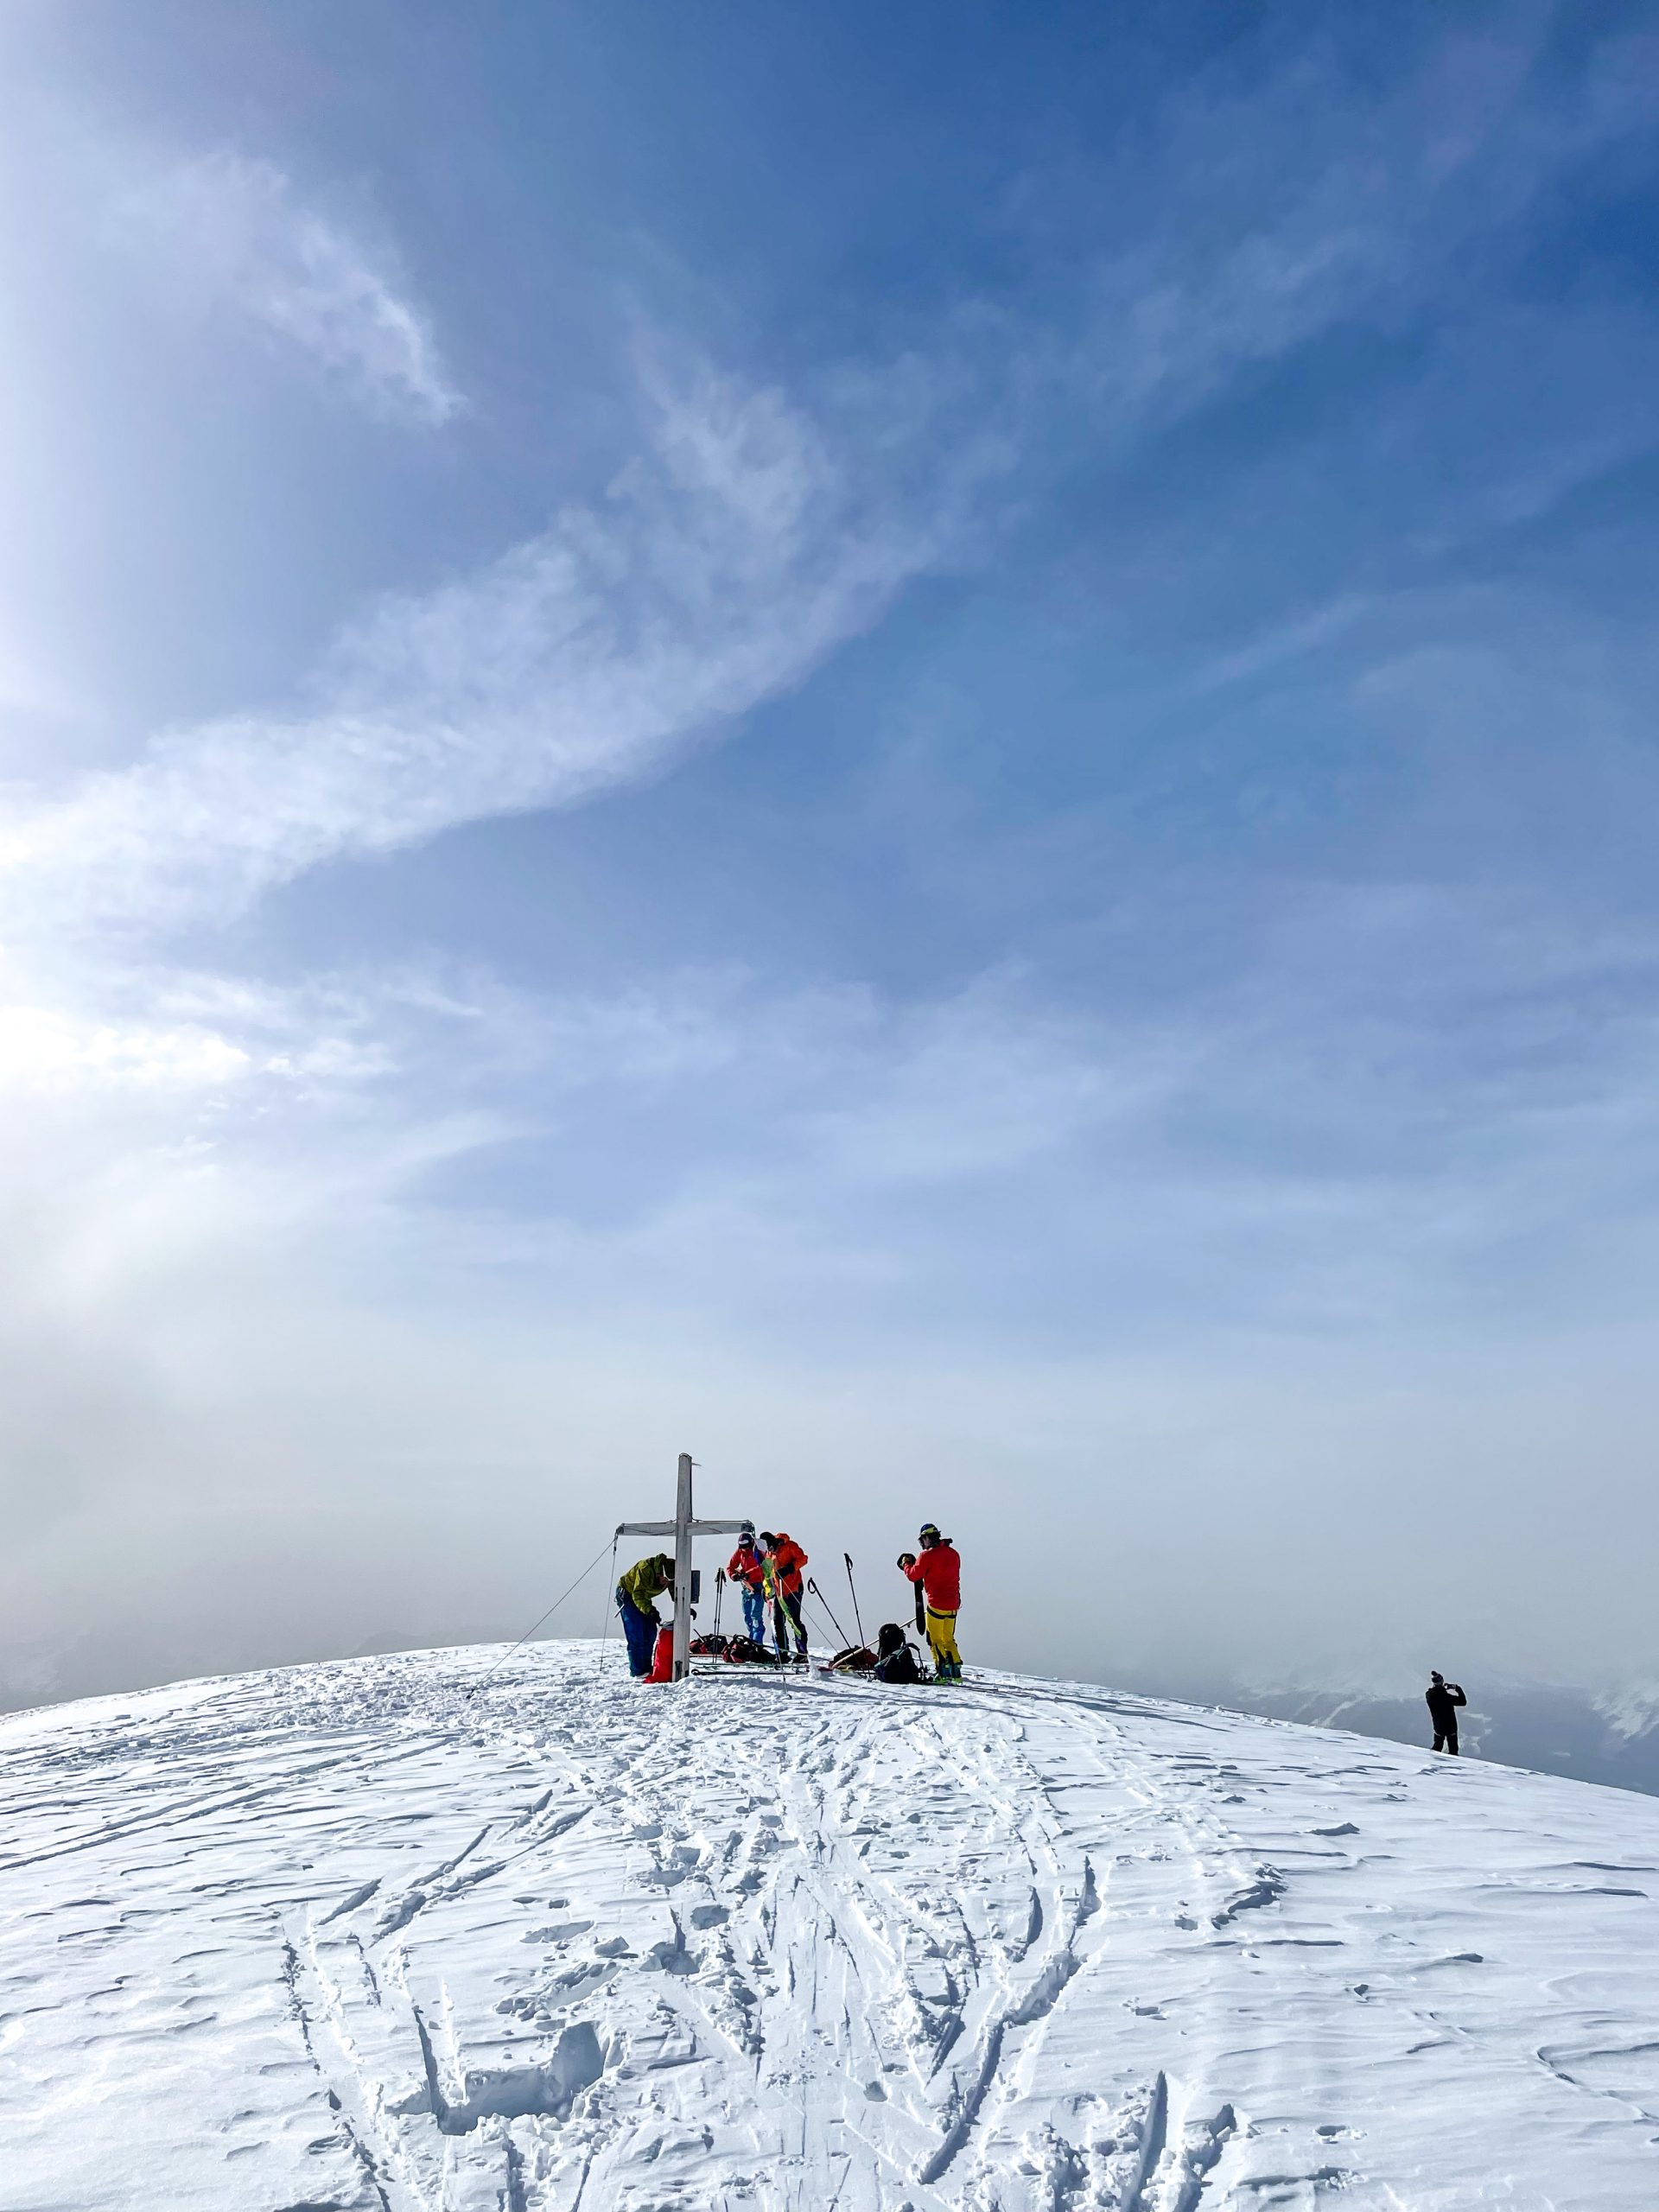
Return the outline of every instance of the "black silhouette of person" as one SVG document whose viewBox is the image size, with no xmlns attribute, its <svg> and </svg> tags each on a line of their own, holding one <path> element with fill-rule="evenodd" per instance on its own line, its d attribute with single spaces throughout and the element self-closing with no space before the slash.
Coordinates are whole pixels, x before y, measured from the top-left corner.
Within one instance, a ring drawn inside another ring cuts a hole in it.
<svg viewBox="0 0 1659 2212">
<path fill-rule="evenodd" d="M 1466 1698 L 1460 1685 L 1446 1682 L 1439 1670 L 1431 1670 L 1431 1683 L 1425 1694 L 1434 1732 L 1433 1750 L 1459 1756 L 1459 1736 L 1457 1708 L 1466 1706 Z"/>
</svg>

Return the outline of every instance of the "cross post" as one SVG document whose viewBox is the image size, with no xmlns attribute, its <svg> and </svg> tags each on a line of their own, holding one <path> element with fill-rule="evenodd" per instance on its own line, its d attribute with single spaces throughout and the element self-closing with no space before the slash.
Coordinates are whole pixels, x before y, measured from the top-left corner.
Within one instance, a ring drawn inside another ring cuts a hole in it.
<svg viewBox="0 0 1659 2212">
<path fill-rule="evenodd" d="M 691 1592 L 691 1550 L 693 1535 L 737 1533 L 745 1524 L 741 1521 L 717 1519 L 696 1520 L 693 1514 L 693 1461 L 687 1452 L 678 1457 L 676 1511 L 672 1522 L 619 1523 L 616 1536 L 626 1534 L 673 1536 L 675 1564 L 673 1645 L 673 1679 L 677 1681 L 688 1675 Z"/>
</svg>

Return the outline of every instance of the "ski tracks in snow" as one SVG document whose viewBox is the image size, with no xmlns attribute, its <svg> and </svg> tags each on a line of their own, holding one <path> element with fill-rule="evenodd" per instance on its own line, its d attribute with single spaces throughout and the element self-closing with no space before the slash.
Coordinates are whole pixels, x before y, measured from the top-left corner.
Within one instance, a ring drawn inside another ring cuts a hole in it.
<svg viewBox="0 0 1659 2212">
<path fill-rule="evenodd" d="M 1172 1826 L 1191 1859 L 1192 1834 L 1141 1772 L 1079 1731 L 1070 1711 L 1027 1717 L 980 1697 L 761 1677 L 696 1684 L 701 1732 L 689 1750 L 683 1708 L 617 1682 L 602 1706 L 626 1700 L 621 1739 L 599 1744 L 573 1709 L 556 1739 L 542 1738 L 508 1685 L 490 1700 L 486 1732 L 557 1765 L 587 1795 L 611 1889 L 623 1869 L 625 1896 L 603 1898 L 557 1844 L 582 1814 L 548 1815 L 511 1856 L 526 1885 L 557 1870 L 549 1911 L 572 1915 L 521 1937 L 550 1947 L 551 1968 L 493 2005 L 564 2057 L 562 2075 L 512 2056 L 448 1978 L 423 1999 L 421 1930 L 440 1911 L 447 1952 L 473 1956 L 443 1909 L 496 1883 L 508 1862 L 489 1827 L 413 1880 L 352 1897 L 321 1924 L 338 1952 L 338 1920 L 362 1922 L 358 1952 L 408 2008 L 427 2089 L 397 2082 L 383 2036 L 365 2049 L 349 2018 L 385 2003 L 327 1967 L 314 1922 L 308 1954 L 330 2002 L 330 2039 L 354 2075 L 330 2082 L 393 2211 L 399 2186 L 419 2205 L 465 2202 L 464 2167 L 511 2205 L 755 2202 L 783 2208 L 971 2207 L 990 2212 L 1100 2206 L 1135 2212 L 1192 2212 L 1235 2124 L 1230 2108 L 1183 2126 L 1191 2099 L 1162 2069 L 1105 2084 L 1065 2017 L 1123 2002 L 1113 1982 L 1111 1910 L 1096 1872 Z M 1249 1908 L 1244 1884 L 1223 1885 L 1212 1919 Z"/>
<path fill-rule="evenodd" d="M 1200 1863 L 1183 1808 L 1132 1762 L 1097 1704 L 1082 1730 L 1067 1708 L 1026 1713 L 1016 1696 L 991 1741 L 978 1745 L 982 1790 L 1009 1789 L 1028 1808 L 1023 1840 L 1046 1878 L 1033 1889 L 1032 1927 L 1043 1936 L 1006 1984 L 982 2035 L 979 2070 L 922 2180 L 959 2183 L 961 2202 L 991 2212 L 1065 2212 L 1086 2206 L 1120 2208 L 1118 2212 L 1195 2212 L 1205 2180 L 1236 2125 L 1230 2107 L 1187 2126 L 1192 2088 L 1174 2088 L 1161 2065 L 1147 2078 L 1132 2064 L 1112 2072 L 1096 2048 L 1102 2011 L 1135 2010 L 1135 1961 L 1119 1940 L 1145 1908 L 1123 1872 L 1166 1859 L 1171 1830 L 1185 1862 Z"/>
<path fill-rule="evenodd" d="M 423 1655 L 241 1679 L 4 1724 L 11 1788 L 0 1827 L 0 2050 L 21 2092 L 0 2088 L 0 2212 L 1202 2212 L 1344 2202 L 1451 2212 L 1491 2180 L 1493 2153 L 1440 2128 L 1425 2158 L 1408 2118 L 1448 2080 L 1462 2108 L 1500 2113 L 1534 2172 L 1556 2158 L 1576 2204 L 1645 2202 L 1659 2093 L 1641 2009 L 1659 1954 L 1645 1928 L 1659 1808 L 1640 1804 L 1618 1848 L 1591 1848 L 1586 1793 L 1526 1778 L 1558 1816 L 1542 1862 L 1491 1770 L 1446 1773 L 1402 1749 L 1034 1681 L 904 1689 L 813 1675 L 724 1673 L 675 1690 L 635 1687 L 587 1645 L 522 1652 L 474 1694 L 483 1655 Z M 1472 1833 L 1499 1870 L 1465 1874 Z M 1548 1941 L 1518 1916 L 1548 1894 Z M 1612 1937 L 1586 1966 L 1586 1928 Z M 1525 1966 L 1503 1966 L 1526 1925 Z"/>
</svg>

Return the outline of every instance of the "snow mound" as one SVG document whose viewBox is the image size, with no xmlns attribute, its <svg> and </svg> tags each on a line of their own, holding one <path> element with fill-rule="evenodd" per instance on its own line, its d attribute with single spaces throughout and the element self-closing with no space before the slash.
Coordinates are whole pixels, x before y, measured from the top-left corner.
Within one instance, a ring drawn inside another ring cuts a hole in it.
<svg viewBox="0 0 1659 2212">
<path fill-rule="evenodd" d="M 0 1725 L 0 2206 L 16 2212 L 705 2212 L 728 2207 L 897 2212 L 1192 2212 L 1297 2205 L 1619 2208 L 1659 2201 L 1659 1802 L 1341 1735 L 1007 1676 L 951 1690 L 734 1669 L 676 1688 L 635 1688 L 590 1643 L 523 1652 L 479 1687 L 493 1653 L 428 1654 L 247 1676 L 14 1717 Z"/>
</svg>

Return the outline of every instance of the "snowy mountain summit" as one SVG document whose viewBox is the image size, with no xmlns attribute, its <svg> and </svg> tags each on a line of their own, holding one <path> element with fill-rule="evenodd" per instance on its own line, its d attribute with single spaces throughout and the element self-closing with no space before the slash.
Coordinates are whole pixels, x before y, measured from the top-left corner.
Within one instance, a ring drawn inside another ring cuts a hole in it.
<svg viewBox="0 0 1659 2212">
<path fill-rule="evenodd" d="M 13 1717 L 0 1726 L 6 1786 L 0 1814 L 0 2207 L 22 2212 L 705 2212 L 726 2207 L 912 2212 L 1203 2212 L 1272 2205 L 1619 2208 L 1659 2202 L 1659 1802 L 1344 1736 L 1008 1676 L 949 1690 L 737 1669 L 673 1688 L 633 1687 L 613 1643 L 534 1648 L 482 1681 L 493 1652 L 443 1652 L 245 1676 Z"/>
</svg>

